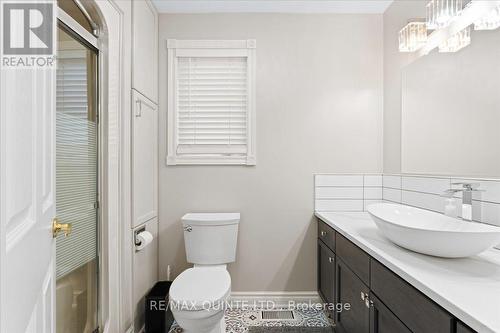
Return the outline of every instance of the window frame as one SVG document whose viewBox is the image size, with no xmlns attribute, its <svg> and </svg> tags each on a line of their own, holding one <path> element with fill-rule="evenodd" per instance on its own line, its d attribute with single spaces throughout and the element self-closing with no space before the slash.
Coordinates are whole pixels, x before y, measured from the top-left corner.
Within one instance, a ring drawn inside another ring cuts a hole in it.
<svg viewBox="0 0 500 333">
<path fill-rule="evenodd" d="M 256 138 L 255 83 L 256 79 L 255 68 L 256 41 L 252 39 L 246 40 L 185 40 L 167 39 L 167 55 L 168 61 L 167 74 L 167 150 L 166 165 L 256 165 Z M 214 149 L 214 154 L 178 154 L 177 105 L 176 95 L 177 69 L 177 58 L 190 55 L 194 56 L 221 57 L 242 56 L 247 58 L 247 111 L 246 120 L 247 150 L 246 154 L 231 155 L 232 146 L 228 146 L 228 152 L 217 152 L 220 148 Z"/>
</svg>

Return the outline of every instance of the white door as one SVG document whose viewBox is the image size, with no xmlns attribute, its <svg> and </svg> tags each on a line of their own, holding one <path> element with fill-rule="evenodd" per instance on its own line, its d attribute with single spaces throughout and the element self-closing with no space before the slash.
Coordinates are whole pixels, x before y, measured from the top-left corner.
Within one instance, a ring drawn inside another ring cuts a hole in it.
<svg viewBox="0 0 500 333">
<path fill-rule="evenodd" d="M 54 332 L 54 243 L 51 225 L 55 212 L 55 68 L 49 69 L 2 69 L 0 85 L 0 182 L 1 186 L 0 199 L 0 211 L 1 217 L 0 238 L 0 332 L 5 333 L 31 332 L 36 333 Z"/>
</svg>

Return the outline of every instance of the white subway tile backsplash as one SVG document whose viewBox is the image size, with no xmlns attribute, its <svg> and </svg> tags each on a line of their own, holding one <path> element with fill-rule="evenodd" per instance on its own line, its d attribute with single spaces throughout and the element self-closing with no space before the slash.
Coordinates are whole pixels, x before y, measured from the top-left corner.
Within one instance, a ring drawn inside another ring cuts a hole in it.
<svg viewBox="0 0 500 333">
<path fill-rule="evenodd" d="M 402 190 L 402 203 L 408 205 L 417 207 L 442 213 L 444 212 L 445 202 L 444 198 L 440 196 L 432 194 L 419 192 L 408 191 Z"/>
<path fill-rule="evenodd" d="M 401 187 L 401 176 L 399 175 L 383 175 L 383 185 L 384 189 L 386 187 L 396 189 L 400 189 Z"/>
<path fill-rule="evenodd" d="M 402 190 L 408 190 L 427 193 L 431 193 L 435 194 L 440 195 L 450 188 L 450 178 L 419 177 L 413 176 L 402 176 Z"/>
<path fill-rule="evenodd" d="M 315 175 L 315 186 L 328 186 L 349 187 L 363 187 L 363 175 Z"/>
<path fill-rule="evenodd" d="M 315 210 L 320 211 L 364 211 L 369 204 L 384 202 L 395 202 L 443 213 L 447 199 L 441 196 L 450 186 L 451 182 L 479 182 L 481 191 L 473 194 L 473 219 L 477 221 L 500 226 L 500 181 L 475 179 L 404 175 L 376 175 L 372 174 L 364 175 L 350 175 L 320 174 L 315 176 Z M 461 195 L 457 193 L 456 198 L 457 211 L 460 217 L 462 208 Z"/>
<path fill-rule="evenodd" d="M 364 186 L 367 187 L 382 187 L 383 182 L 382 179 L 382 175 L 364 175 Z"/>
<path fill-rule="evenodd" d="M 382 200 L 364 200 L 364 210 L 366 211 L 368 206 L 372 204 L 381 203 L 385 202 Z"/>
<path fill-rule="evenodd" d="M 401 190 L 390 188 L 383 187 L 383 199 L 385 200 L 394 202 L 399 203 L 401 202 Z"/>
<path fill-rule="evenodd" d="M 363 199 L 363 187 L 316 187 L 316 198 L 319 199 Z"/>
<path fill-rule="evenodd" d="M 365 187 L 364 190 L 364 195 L 363 197 L 365 200 L 370 199 L 381 200 L 383 197 L 383 192 L 381 187 Z"/>
<path fill-rule="evenodd" d="M 315 206 L 316 211 L 324 212 L 333 211 L 363 211 L 363 200 L 353 200 L 321 199 L 317 199 Z"/>
<path fill-rule="evenodd" d="M 485 202 L 477 201 L 473 200 L 473 210 L 472 208 L 473 215 L 473 220 L 498 226 L 500 226 L 500 204 Z"/>
<path fill-rule="evenodd" d="M 382 201 L 382 175 L 369 174 L 365 175 L 362 174 L 356 175 L 319 174 L 315 176 L 315 207 L 316 211 L 363 211 L 368 204 Z"/>
<path fill-rule="evenodd" d="M 479 191 L 473 192 L 473 200 L 485 201 L 493 203 L 500 203 L 500 181 L 465 179 L 454 178 L 450 181 L 453 183 L 479 183 Z M 456 185 L 452 187 L 457 187 Z"/>
</svg>

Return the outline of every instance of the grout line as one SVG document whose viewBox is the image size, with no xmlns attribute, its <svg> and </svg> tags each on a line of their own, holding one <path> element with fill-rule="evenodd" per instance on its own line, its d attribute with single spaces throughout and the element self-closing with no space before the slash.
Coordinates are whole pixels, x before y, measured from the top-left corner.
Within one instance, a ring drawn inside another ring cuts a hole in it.
<svg viewBox="0 0 500 333">
<path fill-rule="evenodd" d="M 418 206 L 407 203 L 404 203 L 402 201 L 402 204 L 404 204 L 404 205 L 412 207 L 421 209 L 434 212 L 442 214 L 444 213 L 441 211 L 436 210 L 428 208 L 425 208 L 421 206 Z"/>
<path fill-rule="evenodd" d="M 402 189 L 401 188 L 387 187 L 383 187 L 383 189 L 389 189 L 401 191 Z"/>
<path fill-rule="evenodd" d="M 485 203 L 497 205 L 500 205 L 500 202 L 496 202 L 483 200 L 472 199 L 473 203 L 475 200 L 476 202 Z M 462 199 L 462 197 L 453 197 L 457 199 Z"/>
<path fill-rule="evenodd" d="M 399 202 L 383 198 L 382 200 L 385 201 L 391 202 L 392 203 L 401 204 L 403 203 Z"/>
<path fill-rule="evenodd" d="M 439 194 L 428 192 L 423 192 L 415 190 L 405 189 L 401 189 L 401 191 L 416 193 L 423 194 L 431 195 L 439 197 L 441 197 L 441 195 Z"/>
</svg>

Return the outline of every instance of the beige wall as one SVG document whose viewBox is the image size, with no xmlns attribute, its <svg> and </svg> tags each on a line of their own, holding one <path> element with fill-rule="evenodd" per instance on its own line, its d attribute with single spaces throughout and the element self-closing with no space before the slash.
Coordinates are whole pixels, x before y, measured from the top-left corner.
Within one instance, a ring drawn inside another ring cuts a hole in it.
<svg viewBox="0 0 500 333">
<path fill-rule="evenodd" d="M 159 237 L 160 277 L 166 278 L 167 266 L 171 265 L 173 278 L 187 267 L 180 218 L 184 213 L 198 211 L 236 211 L 242 214 L 238 244 L 237 261 L 229 267 L 233 283 L 233 291 L 316 291 L 316 225 L 313 218 L 313 172 L 382 172 L 382 44 L 382 15 L 328 15 L 244 14 L 160 14 L 160 150 Z M 166 38 L 189 39 L 239 39 L 256 38 L 257 44 L 257 167 L 226 166 L 165 166 L 166 144 Z"/>
<path fill-rule="evenodd" d="M 398 33 L 402 27 L 404 27 L 409 19 L 416 18 L 425 18 L 425 9 L 426 1 L 396 0 L 386 11 L 383 16 L 384 36 L 384 98 L 384 144 L 384 173 L 401 173 L 401 69 L 410 62 L 412 56 L 406 53 L 400 53 L 398 50 Z"/>
</svg>

